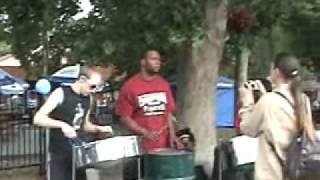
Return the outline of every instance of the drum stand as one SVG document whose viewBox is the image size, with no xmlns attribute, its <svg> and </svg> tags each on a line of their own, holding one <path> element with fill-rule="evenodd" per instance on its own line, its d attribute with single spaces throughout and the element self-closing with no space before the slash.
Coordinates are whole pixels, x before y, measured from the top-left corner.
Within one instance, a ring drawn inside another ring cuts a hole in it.
<svg viewBox="0 0 320 180">
<path fill-rule="evenodd" d="M 72 180 L 76 180 L 76 159 L 74 158 L 77 158 L 75 154 L 76 151 L 74 146 L 72 144 Z"/>
<path fill-rule="evenodd" d="M 141 158 L 143 157 L 139 156 L 138 157 L 137 163 L 138 175 L 138 179 L 136 180 L 143 180 L 143 178 L 141 176 Z"/>
<path fill-rule="evenodd" d="M 49 150 L 49 143 L 50 137 L 49 139 L 50 134 L 48 133 L 50 133 L 50 129 L 49 128 L 45 128 L 45 153 L 46 151 L 45 160 L 45 166 L 46 176 L 46 180 L 51 180 L 50 175 L 51 167 L 50 169 L 51 158 Z"/>
</svg>

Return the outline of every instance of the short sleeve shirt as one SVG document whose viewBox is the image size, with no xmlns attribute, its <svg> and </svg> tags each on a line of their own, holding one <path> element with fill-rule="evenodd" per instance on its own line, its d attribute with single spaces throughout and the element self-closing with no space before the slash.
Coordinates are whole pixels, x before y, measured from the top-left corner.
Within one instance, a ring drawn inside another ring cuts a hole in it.
<svg viewBox="0 0 320 180">
<path fill-rule="evenodd" d="M 156 148 L 160 148 L 167 147 L 168 143 L 167 119 L 169 112 L 174 112 L 176 108 L 175 104 L 170 87 L 169 83 L 165 80 L 159 76 L 158 76 L 151 80 L 145 80 L 141 74 L 137 74 L 127 81 L 122 87 L 120 91 L 119 98 L 116 105 L 116 114 L 123 117 L 129 117 L 135 121 L 138 125 L 148 130 L 156 131 L 161 132 L 159 139 L 156 141 L 152 141 L 147 139 L 143 139 L 142 143 L 145 150 L 151 150 Z"/>
</svg>

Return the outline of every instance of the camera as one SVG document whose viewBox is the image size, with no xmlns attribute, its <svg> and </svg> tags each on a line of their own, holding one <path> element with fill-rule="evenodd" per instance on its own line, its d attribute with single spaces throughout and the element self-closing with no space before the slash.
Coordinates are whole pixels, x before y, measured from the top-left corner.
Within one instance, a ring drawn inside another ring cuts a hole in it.
<svg viewBox="0 0 320 180">
<path fill-rule="evenodd" d="M 246 81 L 243 86 L 247 89 L 251 91 L 252 91 L 254 97 L 254 101 L 255 103 L 261 98 L 263 94 L 267 92 L 271 92 L 272 90 L 272 83 L 268 80 L 264 78 L 260 78 L 258 79 L 254 79 Z"/>
</svg>

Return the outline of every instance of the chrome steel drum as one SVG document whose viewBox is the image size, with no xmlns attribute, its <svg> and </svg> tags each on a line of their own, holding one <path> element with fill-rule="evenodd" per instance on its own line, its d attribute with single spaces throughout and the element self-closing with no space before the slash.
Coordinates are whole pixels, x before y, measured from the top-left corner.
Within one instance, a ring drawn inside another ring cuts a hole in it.
<svg viewBox="0 0 320 180">
<path fill-rule="evenodd" d="M 95 164 L 107 161 L 112 161 L 127 157 L 131 157 L 136 156 L 141 154 L 140 150 L 137 136 L 120 136 L 111 138 L 83 144 L 78 146 L 73 146 L 74 163 L 77 168 L 95 165 Z"/>
</svg>

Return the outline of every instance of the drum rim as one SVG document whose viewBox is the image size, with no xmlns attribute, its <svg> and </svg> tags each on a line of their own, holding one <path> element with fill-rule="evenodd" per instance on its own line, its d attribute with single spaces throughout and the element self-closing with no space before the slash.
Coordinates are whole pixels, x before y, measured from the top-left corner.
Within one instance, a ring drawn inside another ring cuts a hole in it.
<svg viewBox="0 0 320 180">
<path fill-rule="evenodd" d="M 195 176 L 188 176 L 186 177 L 171 178 L 163 178 L 163 180 L 194 180 L 195 178 Z M 144 179 L 148 178 L 152 178 L 151 179 L 155 177 L 144 177 Z"/>
<path fill-rule="evenodd" d="M 178 155 L 190 155 L 194 154 L 190 151 L 185 150 L 181 150 L 166 148 L 159 148 L 154 150 L 153 150 L 146 153 L 148 155 L 156 155 L 163 156 Z"/>
<path fill-rule="evenodd" d="M 125 135 L 121 136 L 115 136 L 104 139 L 94 141 L 90 142 L 87 142 L 83 141 L 85 142 L 81 145 L 71 145 L 75 148 L 84 148 L 92 146 L 97 144 L 102 143 L 106 141 L 114 138 L 117 139 L 121 139 L 123 138 L 135 140 L 138 142 L 138 136 L 130 135 Z"/>
</svg>

